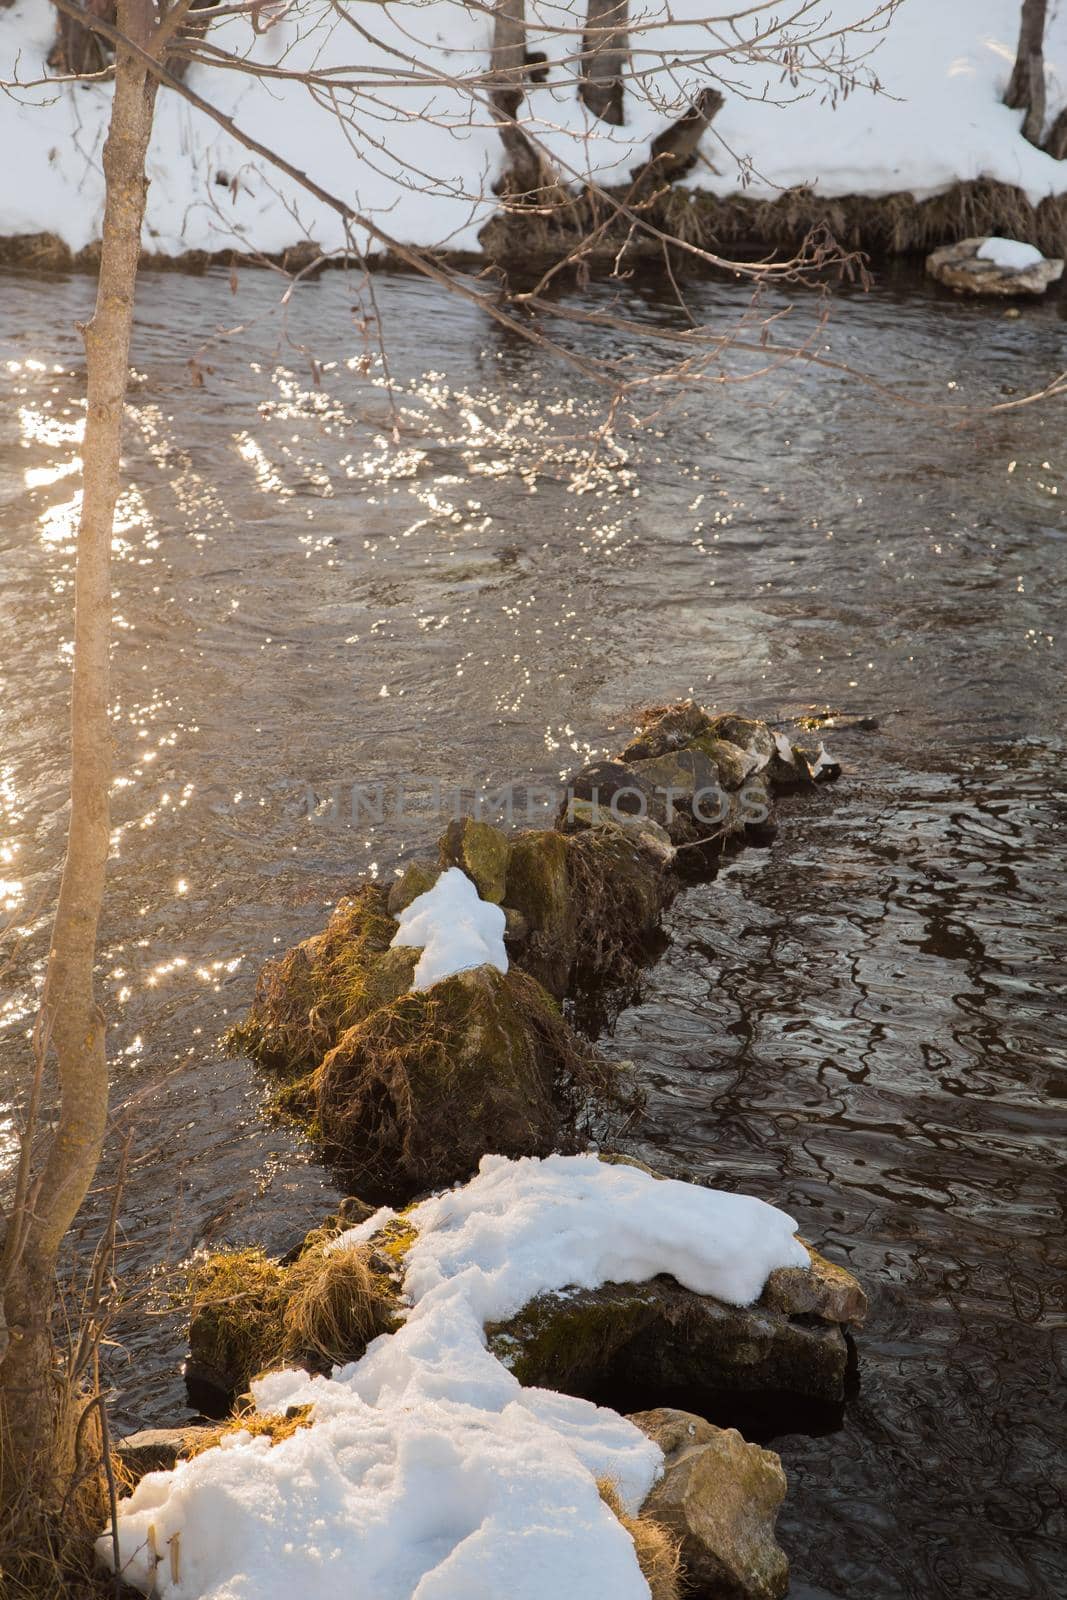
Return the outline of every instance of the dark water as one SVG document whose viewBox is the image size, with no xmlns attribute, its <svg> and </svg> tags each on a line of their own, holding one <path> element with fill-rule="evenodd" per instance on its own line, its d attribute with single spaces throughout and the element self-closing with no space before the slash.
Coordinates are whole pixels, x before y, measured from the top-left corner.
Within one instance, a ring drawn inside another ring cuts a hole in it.
<svg viewBox="0 0 1067 1600">
<path fill-rule="evenodd" d="M 430 814 L 348 826 L 306 816 L 305 789 L 433 776 L 448 784 L 550 783 L 589 754 L 616 747 L 633 703 L 685 694 L 774 717 L 827 703 L 877 715 L 881 730 L 829 738 L 846 771 L 835 789 L 785 803 L 774 847 L 748 851 L 673 907 L 670 947 L 606 1047 L 637 1062 L 651 1095 L 638 1149 L 781 1204 L 872 1292 L 855 1396 L 838 1431 L 776 1437 L 791 1484 L 779 1529 L 803 1600 L 1049 1597 L 1062 1591 L 1061 1373 L 1054 1341 L 1063 1320 L 1064 860 L 1062 619 L 1067 483 L 1063 402 L 956 427 L 941 413 L 896 407 L 836 374 L 797 369 L 751 386 L 714 387 L 576 477 L 601 401 L 592 388 L 415 281 L 377 280 L 396 394 L 360 367 L 357 282 L 333 275 L 304 290 L 282 321 L 273 279 L 249 274 L 233 298 L 224 278 L 147 277 L 142 284 L 125 513 L 116 555 L 116 846 L 100 963 L 116 1073 L 116 1109 L 134 1130 L 121 1251 L 131 1303 L 111 1365 L 120 1427 L 180 1414 L 181 1319 L 160 1310 L 166 1268 L 203 1241 L 287 1244 L 332 1204 L 331 1182 L 287 1133 L 263 1122 L 254 1070 L 222 1059 L 216 1037 L 245 1005 L 261 958 L 320 927 L 329 905 L 362 872 L 385 873 L 439 829 Z M 0 875 L 13 921 L 5 995 L 6 1059 L 18 1071 L 63 834 L 74 443 L 83 373 L 74 320 L 88 310 L 90 282 L 0 278 L 0 347 L 8 385 L 0 425 Z M 1067 367 L 1067 327 L 1054 300 L 1011 320 L 899 277 L 837 304 L 827 339 L 835 354 L 926 400 L 1002 400 Z M 722 283 L 691 290 L 705 317 L 735 315 L 744 291 Z M 634 283 L 621 309 L 676 321 L 668 301 Z M 97 1194 L 79 1236 L 89 1249 L 106 1195 Z"/>
</svg>

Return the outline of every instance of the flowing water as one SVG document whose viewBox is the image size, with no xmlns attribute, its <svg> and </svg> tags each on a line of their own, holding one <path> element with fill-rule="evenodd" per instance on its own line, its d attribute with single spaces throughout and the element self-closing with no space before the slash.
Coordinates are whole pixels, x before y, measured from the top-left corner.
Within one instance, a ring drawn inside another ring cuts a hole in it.
<svg viewBox="0 0 1067 1600">
<path fill-rule="evenodd" d="M 1064 1309 L 1061 1239 L 1064 937 L 1062 643 L 1067 482 L 1062 403 L 997 413 L 962 428 L 946 413 L 896 405 L 834 371 L 792 368 L 753 384 L 712 386 L 582 472 L 579 459 L 603 407 L 594 385 L 419 281 L 378 277 L 372 306 L 360 281 L 331 274 L 301 290 L 283 315 L 271 275 L 143 278 L 116 575 L 114 859 L 100 953 L 121 1124 L 132 1129 L 120 1258 L 131 1304 L 111 1366 L 120 1428 L 170 1420 L 183 1412 L 181 1317 L 164 1309 L 165 1269 L 205 1242 L 287 1246 L 334 1203 L 331 1181 L 290 1134 L 262 1120 L 256 1071 L 222 1056 L 217 1036 L 246 1006 L 261 959 L 319 928 L 332 901 L 362 873 L 386 874 L 440 830 L 424 785 L 550 785 L 589 755 L 617 748 L 634 704 L 683 695 L 772 717 L 827 705 L 877 716 L 880 729 L 828 737 L 845 770 L 838 785 L 783 804 L 777 841 L 743 853 L 672 907 L 667 951 L 605 1048 L 637 1063 L 650 1097 L 638 1151 L 780 1204 L 872 1293 L 855 1392 L 836 1428 L 773 1433 L 791 1482 L 780 1525 L 801 1600 L 1003 1599 L 1061 1593 L 1056 1337 Z M 63 837 L 76 454 L 84 373 L 75 322 L 91 305 L 89 280 L 0 277 L 0 347 L 8 394 L 0 422 L 0 896 L 11 918 L 4 995 L 7 1061 L 20 1069 Z M 839 300 L 823 343 L 916 400 L 997 402 L 1037 387 L 1067 364 L 1067 326 L 1054 300 L 1011 319 L 897 275 Z M 612 303 L 626 315 L 682 325 L 669 295 L 634 281 Z M 748 299 L 740 284 L 689 286 L 701 318 L 733 319 Z M 388 809 L 350 820 L 351 786 L 381 784 Z M 78 1234 L 84 1257 L 107 1202 L 103 1184 Z M 580 350 L 607 352 L 610 335 L 588 328 L 570 336 Z M 392 390 L 376 353 L 377 315 L 386 333 Z M 819 306 L 809 298 L 795 314 L 810 332 Z M 605 289 L 574 303 L 606 308 Z"/>
</svg>

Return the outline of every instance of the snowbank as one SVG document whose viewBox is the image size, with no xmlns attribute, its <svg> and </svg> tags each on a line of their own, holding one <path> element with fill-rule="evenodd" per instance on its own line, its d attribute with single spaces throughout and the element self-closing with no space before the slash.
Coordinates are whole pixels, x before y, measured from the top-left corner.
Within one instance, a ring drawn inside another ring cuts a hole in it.
<svg viewBox="0 0 1067 1600">
<path fill-rule="evenodd" d="M 506 920 L 501 907 L 482 900 L 474 883 L 456 866 L 445 871 L 430 889 L 414 899 L 398 916 L 398 930 L 392 941 L 392 947 L 407 947 L 424 951 L 414 970 L 412 989 L 423 991 L 442 979 L 480 965 L 491 965 L 504 974 L 509 968 L 503 938 Z"/>
<path fill-rule="evenodd" d="M 688 1286 L 742 1304 L 754 1299 L 774 1267 L 808 1265 L 793 1219 L 758 1200 L 669 1181 L 587 1156 L 516 1160 L 489 1156 L 471 1183 L 420 1204 L 408 1217 L 419 1233 L 407 1256 L 405 1288 L 410 1310 L 399 1332 L 376 1339 L 362 1359 L 322 1380 L 294 1370 L 271 1374 L 253 1385 L 257 1407 L 264 1412 L 313 1403 L 313 1422 L 276 1445 L 242 1433 L 169 1473 L 149 1474 L 120 1508 L 121 1553 L 125 1576 L 147 1592 L 154 1577 L 161 1600 L 396 1600 L 561 1600 L 648 1600 L 630 1537 L 598 1496 L 597 1477 L 614 1479 L 625 1509 L 636 1512 L 663 1465 L 660 1449 L 617 1413 L 549 1390 L 524 1389 L 486 1347 L 483 1323 L 508 1317 L 538 1292 L 672 1273 Z M 336 1248 L 363 1241 L 386 1217 L 384 1212 L 338 1240 Z M 111 1539 L 103 1536 L 97 1549 L 108 1561 Z"/>
<path fill-rule="evenodd" d="M 549 57 L 548 82 L 533 87 L 523 107 L 523 125 L 569 177 L 623 182 L 647 155 L 649 144 L 715 71 L 727 101 L 704 141 L 701 161 L 686 182 L 717 193 L 771 198 L 794 184 L 812 185 L 820 195 L 913 193 L 920 198 L 982 174 L 1024 190 L 1031 202 L 1067 190 L 1067 163 L 1054 161 L 1021 139 L 1021 115 L 1000 104 L 1016 40 L 1019 0 L 905 0 L 883 41 L 852 35 L 854 50 L 878 44 L 871 60 L 887 93 L 858 88 L 837 105 L 823 73 L 791 89 L 776 66 L 753 67 L 737 54 L 702 61 L 718 40 L 699 19 L 716 10 L 697 0 L 649 0 L 639 11 L 652 30 L 636 50 L 624 128 L 591 120 L 577 97 L 575 71 L 561 59 L 575 49 L 570 13 L 547 0 L 530 0 L 528 44 Z M 402 0 L 352 12 L 373 42 L 319 0 L 298 0 L 265 35 L 253 38 L 246 22 L 233 18 L 211 28 L 210 39 L 221 48 L 289 69 L 357 64 L 360 86 L 346 125 L 311 100 L 304 87 L 211 68 L 191 68 L 189 85 L 398 240 L 470 250 L 496 206 L 491 188 L 500 171 L 502 147 L 480 91 L 469 81 L 487 67 L 490 27 L 486 13 L 453 0 Z M 281 250 L 309 236 L 328 249 L 346 243 L 340 217 L 266 166 L 172 92 L 159 97 L 144 242 L 152 252 Z M 0 236 L 52 232 L 76 252 L 98 236 L 103 204 L 100 158 L 111 91 L 105 84 L 43 87 L 0 97 L 0 140 L 17 155 L 0 178 Z M 55 18 L 48 0 L 20 0 L 0 14 L 0 71 L 26 82 L 43 76 Z M 1067 95 L 1067 4 L 1060 2 L 1050 19 L 1046 44 L 1051 114 Z M 868 0 L 828 0 L 822 11 L 848 26 L 870 10 Z M 420 81 L 389 86 L 399 66 Z"/>
</svg>

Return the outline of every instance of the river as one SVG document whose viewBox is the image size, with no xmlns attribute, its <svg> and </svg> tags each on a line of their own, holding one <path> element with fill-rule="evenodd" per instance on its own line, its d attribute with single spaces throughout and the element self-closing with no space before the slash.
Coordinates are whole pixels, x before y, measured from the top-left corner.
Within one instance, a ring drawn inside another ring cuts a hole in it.
<svg viewBox="0 0 1067 1600">
<path fill-rule="evenodd" d="M 127 1303 L 109 1364 L 119 1429 L 183 1414 L 181 1316 L 165 1308 L 171 1268 L 204 1242 L 287 1246 L 334 1204 L 332 1182 L 294 1137 L 261 1117 L 261 1080 L 216 1041 L 247 1004 L 261 960 L 312 932 L 360 873 L 386 874 L 441 827 L 410 795 L 420 785 L 551 785 L 588 756 L 618 748 L 635 704 L 693 694 L 706 704 L 780 718 L 815 704 L 876 716 L 879 729 L 827 735 L 841 782 L 782 804 L 777 840 L 742 854 L 671 908 L 668 949 L 604 1048 L 636 1063 L 650 1096 L 637 1153 L 773 1200 L 864 1282 L 873 1300 L 853 1395 L 834 1427 L 769 1433 L 790 1478 L 779 1528 L 799 1600 L 1016 1600 L 1062 1593 L 1064 1524 L 1057 1492 L 1057 1329 L 1063 1322 L 1064 858 L 1062 613 L 1067 565 L 1063 402 L 1003 411 L 960 426 L 947 411 L 897 403 L 835 371 L 794 366 L 749 384 L 710 385 L 581 469 L 604 399 L 592 383 L 418 280 L 378 276 L 373 305 L 361 280 L 331 273 L 300 289 L 283 315 L 272 273 L 145 274 L 139 293 L 126 489 L 116 543 L 115 844 L 99 964 L 115 1070 L 116 1131 L 133 1130 L 119 1256 Z M 11 918 L 3 1009 L 5 1061 L 19 1071 L 62 848 L 75 480 L 83 364 L 75 323 L 92 305 L 89 278 L 0 275 L 0 349 L 10 398 L 0 417 L 0 904 Z M 976 404 L 1021 396 L 1067 365 L 1063 301 L 1026 305 L 1020 318 L 951 298 L 901 268 L 835 299 L 823 344 L 913 401 Z M 670 293 L 637 280 L 571 302 L 682 326 Z M 699 318 L 732 320 L 749 300 L 742 283 L 688 285 Z M 354 784 L 388 795 L 383 818 L 345 816 Z M 107 1201 L 106 1176 L 77 1233 L 83 1265 Z M 606 352 L 611 336 L 588 327 L 567 333 L 578 350 Z M 794 316 L 810 333 L 821 306 L 806 295 Z M 391 381 L 375 352 L 380 315 Z"/>
</svg>

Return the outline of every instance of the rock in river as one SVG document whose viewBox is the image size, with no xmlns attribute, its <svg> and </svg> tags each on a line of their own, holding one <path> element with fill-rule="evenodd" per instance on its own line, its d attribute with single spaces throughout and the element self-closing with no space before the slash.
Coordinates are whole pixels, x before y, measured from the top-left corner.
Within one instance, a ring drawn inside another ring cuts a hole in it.
<svg viewBox="0 0 1067 1600">
<path fill-rule="evenodd" d="M 664 1471 L 644 1502 L 641 1513 L 653 1518 L 681 1540 L 681 1555 L 688 1589 L 703 1595 L 743 1600 L 780 1600 L 789 1587 L 788 1559 L 774 1538 L 775 1522 L 788 1485 L 778 1455 L 744 1440 L 735 1429 L 719 1429 L 697 1415 L 665 1407 L 632 1414 L 629 1419 L 658 1444 L 664 1453 Z"/>
<path fill-rule="evenodd" d="M 1011 240 L 983 236 L 969 238 L 934 251 L 927 257 L 926 270 L 936 280 L 952 288 L 966 293 L 1004 297 L 1041 294 L 1062 276 L 1064 265 L 1063 259 L 1045 258 L 1033 247 Z"/>
<path fill-rule="evenodd" d="M 573 1289 L 538 1296 L 508 1321 L 487 1328 L 490 1348 L 526 1386 L 546 1387 L 580 1395 L 612 1390 L 772 1392 L 834 1402 L 842 1400 L 848 1359 L 845 1327 L 861 1325 L 867 1306 L 863 1290 L 845 1269 L 833 1265 L 810 1249 L 812 1269 L 781 1269 L 771 1274 L 761 1297 L 753 1306 L 738 1307 L 686 1289 L 665 1275 L 641 1283 L 605 1284 L 593 1290 Z"/>
</svg>

